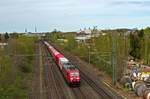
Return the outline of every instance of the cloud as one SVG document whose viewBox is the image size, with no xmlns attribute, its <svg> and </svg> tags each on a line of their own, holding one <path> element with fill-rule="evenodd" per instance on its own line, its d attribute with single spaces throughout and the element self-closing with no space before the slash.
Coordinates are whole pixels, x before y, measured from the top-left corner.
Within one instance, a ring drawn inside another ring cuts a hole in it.
<svg viewBox="0 0 150 99">
<path fill-rule="evenodd" d="M 90 0 L 1 0 L 0 3 L 0 14 L 1 16 L 0 21 L 0 25 L 3 27 L 0 27 L 0 31 L 2 30 L 6 30 L 8 25 L 8 31 L 11 27 L 11 26 L 17 30 L 17 26 L 19 30 L 24 30 L 24 27 L 29 28 L 35 25 L 35 24 L 39 26 L 39 30 L 43 30 L 47 28 L 48 31 L 51 26 L 52 29 L 58 27 L 58 28 L 68 30 L 73 29 L 77 29 L 81 27 L 87 26 L 91 26 L 101 24 L 105 24 L 104 26 L 108 27 L 110 23 L 111 26 L 117 26 L 125 25 L 122 23 L 126 22 L 126 24 L 131 21 L 129 20 L 136 19 L 142 19 L 143 22 L 145 17 L 150 17 L 149 11 L 150 13 L 150 5 L 149 7 L 150 1 L 143 0 Z M 129 23 L 129 26 L 132 26 L 132 24 L 137 24 L 142 21 L 137 20 L 135 23 Z M 114 23 L 117 22 L 118 24 Z"/>
<path fill-rule="evenodd" d="M 144 6 L 149 6 L 150 5 L 150 1 L 149 1 L 145 0 L 147 1 L 141 0 L 135 0 L 137 1 L 133 0 L 135 1 L 131 0 L 130 1 L 126 0 L 122 1 L 118 0 L 119 1 L 112 1 L 111 4 L 114 5 L 131 5 Z"/>
</svg>

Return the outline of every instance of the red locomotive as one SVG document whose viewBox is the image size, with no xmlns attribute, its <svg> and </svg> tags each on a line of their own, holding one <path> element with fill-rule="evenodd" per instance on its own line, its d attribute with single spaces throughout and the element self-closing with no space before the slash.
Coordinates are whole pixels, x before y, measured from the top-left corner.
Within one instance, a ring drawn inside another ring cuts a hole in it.
<svg viewBox="0 0 150 99">
<path fill-rule="evenodd" d="M 60 53 L 52 46 L 47 42 L 45 40 L 44 43 L 46 46 L 48 50 L 52 56 L 56 63 L 59 67 L 59 68 L 63 74 L 66 80 L 69 85 L 80 85 L 80 72 L 79 71 L 76 67 L 76 66 L 71 63 L 68 59 L 64 57 L 64 55 Z"/>
</svg>

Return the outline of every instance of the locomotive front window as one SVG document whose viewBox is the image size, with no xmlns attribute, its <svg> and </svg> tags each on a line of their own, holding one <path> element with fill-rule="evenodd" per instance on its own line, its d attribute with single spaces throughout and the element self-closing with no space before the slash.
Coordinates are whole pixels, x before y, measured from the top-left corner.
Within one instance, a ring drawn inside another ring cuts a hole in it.
<svg viewBox="0 0 150 99">
<path fill-rule="evenodd" d="M 69 65 L 71 66 L 68 66 L 69 71 L 70 70 L 74 70 L 75 69 L 74 65 Z"/>
<path fill-rule="evenodd" d="M 75 68 L 75 66 L 70 63 L 63 63 L 63 64 L 65 68 L 65 69 L 70 70 L 74 70 Z"/>
</svg>

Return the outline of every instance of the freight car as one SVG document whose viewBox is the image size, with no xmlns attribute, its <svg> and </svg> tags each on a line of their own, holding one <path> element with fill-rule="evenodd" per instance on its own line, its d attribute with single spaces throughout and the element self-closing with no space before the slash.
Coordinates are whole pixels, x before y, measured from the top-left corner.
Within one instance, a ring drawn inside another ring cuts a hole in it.
<svg viewBox="0 0 150 99">
<path fill-rule="evenodd" d="M 70 86 L 75 85 L 80 85 L 80 72 L 76 67 L 76 66 L 71 63 L 68 59 L 64 57 L 64 55 L 59 52 L 52 46 L 47 42 L 45 40 L 44 43 L 49 52 L 52 56 L 54 60 L 58 66 L 63 75 L 67 82 Z"/>
</svg>

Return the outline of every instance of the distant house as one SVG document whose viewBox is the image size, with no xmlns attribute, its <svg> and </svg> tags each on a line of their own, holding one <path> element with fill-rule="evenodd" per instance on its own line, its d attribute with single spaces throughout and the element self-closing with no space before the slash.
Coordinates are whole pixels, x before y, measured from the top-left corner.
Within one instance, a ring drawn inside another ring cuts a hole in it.
<svg viewBox="0 0 150 99">
<path fill-rule="evenodd" d="M 81 42 L 86 42 L 86 41 L 91 39 L 93 37 L 98 37 L 99 35 L 99 34 L 98 30 L 94 30 L 96 31 L 89 29 L 83 29 L 85 30 L 81 30 L 76 33 L 76 38 L 75 36 L 76 41 Z"/>
<path fill-rule="evenodd" d="M 89 28 L 88 30 L 81 30 L 76 33 L 76 38 L 75 36 L 76 41 L 81 42 L 85 42 L 87 40 L 91 39 L 92 35 L 91 36 L 92 32 Z"/>
</svg>

